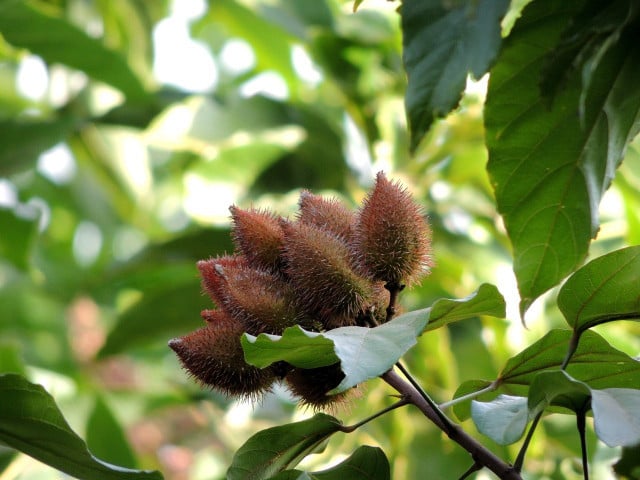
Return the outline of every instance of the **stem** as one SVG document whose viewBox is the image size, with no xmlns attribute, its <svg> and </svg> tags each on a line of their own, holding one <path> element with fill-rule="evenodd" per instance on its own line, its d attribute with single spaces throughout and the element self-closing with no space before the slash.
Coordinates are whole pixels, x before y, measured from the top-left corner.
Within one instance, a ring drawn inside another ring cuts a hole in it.
<svg viewBox="0 0 640 480">
<path fill-rule="evenodd" d="M 483 468 L 482 465 L 477 462 L 475 462 L 459 479 L 459 480 L 463 480 L 467 478 L 472 474 L 477 471 L 481 470 Z"/>
<path fill-rule="evenodd" d="M 502 480 L 523 480 L 518 471 L 512 466 L 502 460 L 466 432 L 458 425 L 451 422 L 443 423 L 441 417 L 423 397 L 417 389 L 407 381 L 403 379 L 394 371 L 390 370 L 380 377 L 400 393 L 408 402 L 416 406 L 419 410 L 451 439 L 471 454 L 475 464 L 485 467 L 492 471 Z"/>
<path fill-rule="evenodd" d="M 339 431 L 346 433 L 350 433 L 354 431 L 358 428 L 375 419 L 387 413 L 410 403 L 407 398 L 402 397 L 400 400 L 389 406 L 383 409 L 371 416 L 353 425 L 347 426 L 340 426 Z"/>
<path fill-rule="evenodd" d="M 404 286 L 397 283 L 392 283 L 388 282 L 390 283 L 386 283 L 384 287 L 390 292 L 389 302 L 388 306 L 386 310 L 386 318 L 385 322 L 391 321 L 396 312 L 395 307 L 400 290 L 401 292 L 404 288 Z"/>
<path fill-rule="evenodd" d="M 444 424 L 451 428 L 454 426 L 450 419 L 442 412 L 438 406 L 424 390 L 413 377 L 403 365 L 399 360 L 396 365 L 405 377 L 411 384 L 420 394 L 423 398 L 440 418 Z"/>
<path fill-rule="evenodd" d="M 579 433 L 581 445 L 582 459 L 582 463 L 584 475 L 584 480 L 589 480 L 589 473 L 588 456 L 586 438 L 585 429 L 586 419 L 586 410 L 582 410 L 577 413 L 576 417 L 577 419 L 577 428 Z"/>
<path fill-rule="evenodd" d="M 513 467 L 519 472 L 521 471 L 524 461 L 525 455 L 531 440 L 541 417 L 543 412 L 539 412 L 534 419 L 528 432 L 524 442 L 519 452 Z"/>
<path fill-rule="evenodd" d="M 569 344 L 567 352 L 563 361 L 560 368 L 560 369 L 565 371 L 573 355 L 577 349 L 579 343 L 581 332 L 574 330 L 571 338 Z"/>
<path fill-rule="evenodd" d="M 496 389 L 496 383 L 494 380 L 491 384 L 484 388 L 459 397 L 453 399 L 449 401 L 439 404 L 439 408 L 444 410 L 465 401 L 474 399 L 481 395 L 492 391 Z"/>
</svg>

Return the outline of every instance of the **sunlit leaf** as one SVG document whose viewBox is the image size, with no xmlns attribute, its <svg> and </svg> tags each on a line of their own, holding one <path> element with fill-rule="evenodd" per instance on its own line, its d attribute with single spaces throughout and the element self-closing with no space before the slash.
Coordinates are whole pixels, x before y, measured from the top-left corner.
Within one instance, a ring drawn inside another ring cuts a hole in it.
<svg viewBox="0 0 640 480">
<path fill-rule="evenodd" d="M 313 368 L 330 365 L 340 361 L 345 377 L 332 393 L 344 391 L 365 380 L 379 376 L 392 367 L 405 352 L 415 345 L 417 337 L 427 328 L 431 313 L 435 312 L 436 328 L 452 322 L 485 314 L 500 316 L 504 315 L 504 300 L 494 286 L 485 284 L 478 291 L 462 300 L 440 299 L 429 308 L 406 313 L 384 324 L 374 328 L 358 327 L 344 327 L 331 330 L 322 333 L 308 332 L 297 326 L 286 329 L 282 336 L 263 334 L 256 337 L 247 334 L 241 339 L 247 362 L 262 368 L 278 361 L 285 361 L 300 368 Z"/>
<path fill-rule="evenodd" d="M 296 470 L 291 470 L 283 472 L 271 478 L 271 480 L 390 480 L 390 468 L 389 463 L 384 453 L 380 448 L 367 446 L 360 446 L 352 455 L 342 462 L 335 466 L 329 469 L 317 472 L 304 472 Z"/>
<path fill-rule="evenodd" d="M 0 441 L 44 463 L 78 479 L 95 480 L 121 480 L 126 479 L 135 480 L 159 480 L 164 477 L 158 472 L 127 469 L 106 463 L 93 456 L 82 439 L 71 429 L 53 399 L 41 386 L 32 384 L 22 377 L 14 374 L 0 375 Z"/>
<path fill-rule="evenodd" d="M 257 480 L 268 479 L 280 472 L 296 466 L 303 458 L 312 453 L 317 453 L 323 450 L 326 440 L 341 428 L 341 423 L 336 419 L 325 414 L 318 414 L 307 420 L 266 429 L 254 435 L 236 452 L 232 464 L 227 472 L 227 480 Z"/>
<path fill-rule="evenodd" d="M 64 19 L 52 15 L 47 11 L 35 7 L 31 2 L 8 0 L 0 4 L 0 32 L 8 42 L 15 46 L 28 49 L 50 63 L 61 63 L 82 71 L 94 79 L 99 80 L 119 89 L 131 100 L 147 100 L 147 94 L 143 86 L 124 60 L 117 52 L 107 49 L 104 45 Z"/>
<path fill-rule="evenodd" d="M 598 205 L 622 158 L 626 144 L 638 130 L 636 119 L 640 108 L 640 91 L 635 87 L 640 80 L 640 51 L 631 47 L 633 41 L 624 34 L 606 52 L 593 73 L 594 80 L 590 86 L 590 101 L 598 105 L 597 115 L 581 119 L 579 113 L 581 76 L 576 73 L 569 78 L 564 89 L 555 96 L 550 106 L 539 89 L 540 73 L 546 58 L 554 49 L 559 37 L 579 7 L 579 2 L 530 2 L 507 39 L 491 74 L 485 112 L 486 139 L 489 150 L 488 168 L 495 191 L 498 208 L 503 217 L 514 251 L 514 267 L 521 296 L 521 314 L 541 294 L 558 283 L 584 260 L 590 240 L 598 231 Z"/>
<path fill-rule="evenodd" d="M 488 393 L 497 390 L 511 395 L 528 396 L 530 391 L 530 385 L 541 372 L 558 370 L 565 358 L 572 335 L 572 331 L 555 329 L 507 361 L 500 375 L 494 380 L 470 380 L 461 384 L 455 394 L 455 398 L 481 391 Z M 598 334 L 588 329 L 583 334 L 577 349 L 566 369 L 567 373 L 573 378 L 588 385 L 591 389 L 603 389 L 616 387 L 633 388 L 640 384 L 640 362 L 613 347 Z M 468 418 L 468 408 L 456 404 L 455 413 L 462 419 Z"/>
<path fill-rule="evenodd" d="M 411 134 L 411 146 L 414 150 L 435 119 L 444 116 L 456 107 L 462 95 L 469 72 L 478 79 L 485 74 L 496 57 L 501 44 L 500 23 L 509 6 L 509 2 L 505 0 L 462 1 L 449 3 L 438 0 L 404 0 L 400 9 L 403 33 L 403 53 L 408 82 L 405 100 Z"/>
<path fill-rule="evenodd" d="M 640 271 L 640 246 L 633 246 L 615 251 L 595 259 L 574 273 L 563 285 L 558 296 L 558 305 L 568 323 L 574 330 L 581 331 L 596 325 L 610 321 L 622 319 L 640 319 L 640 283 L 637 276 Z"/>
<path fill-rule="evenodd" d="M 592 391 L 592 404 L 595 432 L 602 441 L 611 447 L 618 446 L 632 446 L 640 443 L 640 390 L 624 388 L 610 388 Z"/>
<path fill-rule="evenodd" d="M 424 331 L 429 331 L 457 321 L 484 315 L 495 317 L 502 318 L 506 315 L 506 305 L 504 299 L 495 286 L 490 284 L 482 284 L 477 291 L 462 299 L 442 299 L 437 301 L 432 305 L 428 323 Z"/>
<path fill-rule="evenodd" d="M 489 437 L 497 443 L 501 445 L 508 445 L 517 441 L 523 434 L 529 419 L 529 411 L 527 405 L 527 398 L 505 395 L 501 395 L 492 401 L 488 402 L 473 401 L 471 407 L 471 414 L 478 431 Z"/>
</svg>

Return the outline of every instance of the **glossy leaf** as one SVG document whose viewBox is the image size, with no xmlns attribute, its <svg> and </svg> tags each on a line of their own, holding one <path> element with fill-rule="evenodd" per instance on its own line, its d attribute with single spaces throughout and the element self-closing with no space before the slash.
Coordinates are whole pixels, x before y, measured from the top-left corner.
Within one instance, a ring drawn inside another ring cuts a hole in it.
<svg viewBox="0 0 640 480">
<path fill-rule="evenodd" d="M 599 106 L 596 115 L 580 119 L 579 112 L 581 77 L 576 73 L 567 80 L 565 88 L 555 96 L 551 106 L 543 97 L 538 85 L 542 67 L 579 6 L 572 2 L 532 2 L 526 7 L 508 38 L 492 71 L 485 111 L 486 140 L 489 151 L 488 169 L 494 188 L 499 211 L 503 216 L 514 251 L 514 268 L 521 296 L 520 310 L 522 314 L 536 298 L 572 272 L 585 258 L 590 240 L 598 231 L 598 205 L 622 158 L 626 144 L 636 133 L 638 126 L 635 120 L 640 110 L 640 91 L 634 87 L 640 80 L 640 52 L 631 47 L 632 40 L 624 35 L 606 52 L 593 73 L 594 80 L 589 87 L 590 101 Z"/>
<path fill-rule="evenodd" d="M 610 446 L 632 446 L 640 443 L 640 390 L 624 388 L 610 388 L 592 391 L 592 406 L 595 432 L 602 441 Z"/>
<path fill-rule="evenodd" d="M 82 71 L 92 78 L 108 84 L 120 90 L 131 100 L 147 100 L 147 94 L 143 86 L 120 54 L 105 47 L 102 43 L 88 35 L 62 18 L 57 17 L 37 8 L 30 2 L 7 0 L 0 5 L 0 32 L 8 42 L 17 47 L 25 48 L 38 55 L 50 63 L 60 63 Z"/>
<path fill-rule="evenodd" d="M 605 322 L 622 319 L 640 319 L 640 283 L 637 276 L 640 271 L 640 246 L 634 246 L 615 251 L 593 260 L 577 271 L 565 282 L 558 295 L 558 305 L 570 326 L 575 330 L 579 332 Z"/>
<path fill-rule="evenodd" d="M 163 478 L 159 472 L 127 469 L 106 463 L 92 455 L 85 443 L 69 426 L 52 397 L 40 386 L 30 383 L 18 374 L 0 375 L 0 440 L 11 447 L 78 479 L 95 480 L 159 480 Z"/>
<path fill-rule="evenodd" d="M 473 401 L 471 407 L 471 414 L 478 431 L 489 437 L 497 443 L 501 445 L 508 445 L 517 441 L 523 434 L 529 419 L 529 411 L 527 405 L 527 398 L 507 395 L 501 395 L 492 401 L 488 402 Z"/>
<path fill-rule="evenodd" d="M 273 480 L 390 480 L 390 468 L 389 463 L 384 453 L 380 448 L 367 446 L 360 446 L 352 455 L 342 462 L 337 465 L 326 470 L 315 472 L 304 472 L 296 470 L 291 470 L 283 472 L 270 479 Z"/>
<path fill-rule="evenodd" d="M 408 78 L 405 100 L 410 129 L 412 150 L 416 148 L 434 120 L 447 114 L 456 107 L 462 96 L 469 72 L 477 79 L 487 72 L 498 52 L 501 42 L 501 20 L 509 6 L 508 0 L 496 0 L 462 1 L 449 3 L 438 0 L 405 0 L 400 9 L 403 33 L 403 49 L 404 63 Z"/>
<path fill-rule="evenodd" d="M 235 454 L 232 464 L 227 472 L 227 480 L 257 480 L 268 479 L 281 472 L 297 465 L 303 458 L 312 453 L 317 453 L 323 450 L 325 442 L 330 436 L 340 430 L 341 424 L 337 419 L 325 414 L 317 414 L 313 417 L 300 422 L 278 426 L 261 431 L 250 438 Z"/>
</svg>

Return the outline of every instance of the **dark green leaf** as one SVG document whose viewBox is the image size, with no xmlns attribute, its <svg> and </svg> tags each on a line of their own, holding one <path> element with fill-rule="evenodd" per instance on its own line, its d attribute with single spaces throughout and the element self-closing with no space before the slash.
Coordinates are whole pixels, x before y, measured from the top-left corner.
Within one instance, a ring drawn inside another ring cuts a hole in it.
<svg viewBox="0 0 640 480">
<path fill-rule="evenodd" d="M 567 408 L 575 412 L 585 412 L 591 395 L 591 389 L 584 383 L 573 378 L 564 371 L 560 370 L 555 370 L 551 371 L 544 371 L 537 374 L 531 383 L 528 401 L 528 406 L 531 416 L 533 416 L 542 411 L 551 405 L 560 406 Z"/>
<path fill-rule="evenodd" d="M 361 446 L 348 458 L 339 464 L 327 470 L 316 472 L 304 472 L 296 470 L 292 470 L 284 471 L 269 480 L 390 480 L 390 468 L 389 463 L 384 453 L 380 448 L 367 446 Z"/>
<path fill-rule="evenodd" d="M 621 319 L 640 319 L 640 283 L 637 276 L 640 271 L 640 246 L 634 246 L 615 251 L 593 260 L 573 274 L 562 287 L 558 296 L 558 305 L 570 326 L 575 330 L 579 332 L 604 322 Z"/>
<path fill-rule="evenodd" d="M 442 299 L 437 301 L 432 305 L 428 323 L 424 331 L 429 331 L 457 321 L 484 315 L 502 318 L 506 315 L 506 305 L 504 299 L 495 286 L 490 284 L 482 284 L 477 291 L 462 299 Z"/>
<path fill-rule="evenodd" d="M 405 100 L 411 133 L 411 148 L 415 149 L 435 118 L 444 116 L 457 106 L 465 87 L 468 73 L 472 73 L 478 79 L 487 72 L 499 51 L 501 40 L 501 20 L 509 6 L 508 0 L 467 0 L 455 2 L 443 2 L 439 0 L 404 0 L 400 10 L 402 19 L 404 63 L 408 78 Z"/>
<path fill-rule="evenodd" d="M 611 447 L 618 446 L 632 446 L 640 443 L 640 390 L 624 388 L 610 388 L 592 391 L 592 406 L 595 432 L 602 441 Z"/>
<path fill-rule="evenodd" d="M 514 267 L 521 296 L 521 313 L 542 293 L 555 285 L 584 260 L 590 240 L 598 230 L 598 205 L 621 159 L 627 143 L 636 133 L 638 126 L 635 120 L 640 109 L 640 91 L 634 87 L 640 82 L 640 52 L 631 46 L 633 41 L 624 34 L 604 55 L 593 74 L 595 78 L 589 87 L 589 101 L 598 106 L 596 115 L 581 119 L 579 112 L 581 78 L 577 73 L 570 78 L 565 89 L 556 95 L 551 106 L 544 99 L 538 85 L 541 69 L 547 56 L 553 51 L 560 35 L 579 6 L 578 2 L 530 2 L 504 44 L 503 49 L 491 75 L 485 113 L 486 138 L 489 151 L 488 168 L 495 191 L 496 199 L 514 249 Z"/>
<path fill-rule="evenodd" d="M 52 397 L 41 386 L 32 384 L 18 374 L 0 375 L 0 440 L 10 446 L 75 478 L 88 480 L 159 479 L 163 478 L 159 472 L 126 469 L 103 462 L 92 455 L 84 442 L 70 428 Z"/>
<path fill-rule="evenodd" d="M 508 445 L 513 443 L 520 439 L 525 429 L 529 419 L 529 411 L 527 405 L 527 398 L 507 395 L 501 395 L 492 401 L 486 402 L 472 401 L 471 410 L 471 414 L 474 422 L 479 432 L 489 437 L 497 443 L 501 445 Z"/>
<path fill-rule="evenodd" d="M 111 463 L 130 468 L 137 468 L 137 462 L 123 430 L 111 410 L 102 398 L 98 396 L 87 421 L 86 434 L 86 441 L 92 452 L 102 459 Z"/>
<path fill-rule="evenodd" d="M 49 14 L 27 2 L 19 0 L 6 0 L 0 6 L 0 32 L 8 42 L 15 46 L 28 49 L 50 63 L 61 63 L 84 72 L 91 77 L 119 89 L 131 100 L 147 100 L 147 94 L 139 79 L 133 73 L 124 59 L 117 53 L 108 49 L 99 41 L 90 37 L 81 30 L 63 19 Z"/>
<path fill-rule="evenodd" d="M 28 268 L 30 259 L 31 251 L 38 233 L 38 217 L 37 212 L 33 212 L 33 216 L 26 218 L 18 215 L 12 210 L 0 207 L 0 229 L 2 233 L 0 236 L 0 257 L 8 260 L 16 267 L 24 270 Z"/>
<path fill-rule="evenodd" d="M 310 454 L 322 451 L 326 440 L 333 434 L 340 430 L 342 424 L 333 417 L 323 414 L 317 414 L 313 417 L 303 421 L 267 429 L 260 432 L 250 438 L 236 453 L 227 474 L 227 480 L 257 480 L 268 479 L 280 472 L 296 466 L 303 458 Z"/>
</svg>

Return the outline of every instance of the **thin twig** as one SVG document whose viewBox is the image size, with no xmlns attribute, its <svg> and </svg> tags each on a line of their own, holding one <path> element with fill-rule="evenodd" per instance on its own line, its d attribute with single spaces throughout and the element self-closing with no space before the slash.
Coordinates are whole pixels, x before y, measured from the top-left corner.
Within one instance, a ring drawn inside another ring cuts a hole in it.
<svg viewBox="0 0 640 480">
<path fill-rule="evenodd" d="M 456 424 L 451 428 L 448 424 L 443 422 L 439 415 L 410 383 L 399 376 L 393 369 L 384 374 L 381 378 L 407 399 L 410 403 L 414 405 L 433 423 L 440 429 L 447 434 L 449 438 L 470 453 L 475 463 L 487 468 L 493 472 L 502 480 L 523 480 L 519 472 L 512 466 L 501 459 Z"/>
<path fill-rule="evenodd" d="M 463 480 L 467 478 L 472 474 L 482 469 L 483 467 L 482 465 L 477 462 L 474 462 L 470 468 L 459 478 L 459 480 Z"/>
<path fill-rule="evenodd" d="M 525 455 L 531 440 L 538 424 L 542 416 L 543 412 L 541 410 L 536 416 L 532 422 L 524 442 L 519 452 L 513 467 L 519 472 L 521 472 L 524 461 Z"/>
<path fill-rule="evenodd" d="M 582 461 L 583 470 L 584 474 L 584 480 L 589 480 L 589 473 L 588 456 L 586 438 L 585 430 L 586 424 L 586 410 L 583 410 L 576 412 L 577 428 L 579 433 L 581 445 Z"/>
<path fill-rule="evenodd" d="M 342 426 L 338 429 L 342 432 L 346 433 L 350 433 L 354 431 L 358 428 L 375 419 L 389 412 L 406 405 L 410 403 L 407 398 L 401 397 L 400 400 L 389 406 L 383 409 L 371 416 L 353 425 L 347 426 Z"/>
</svg>

